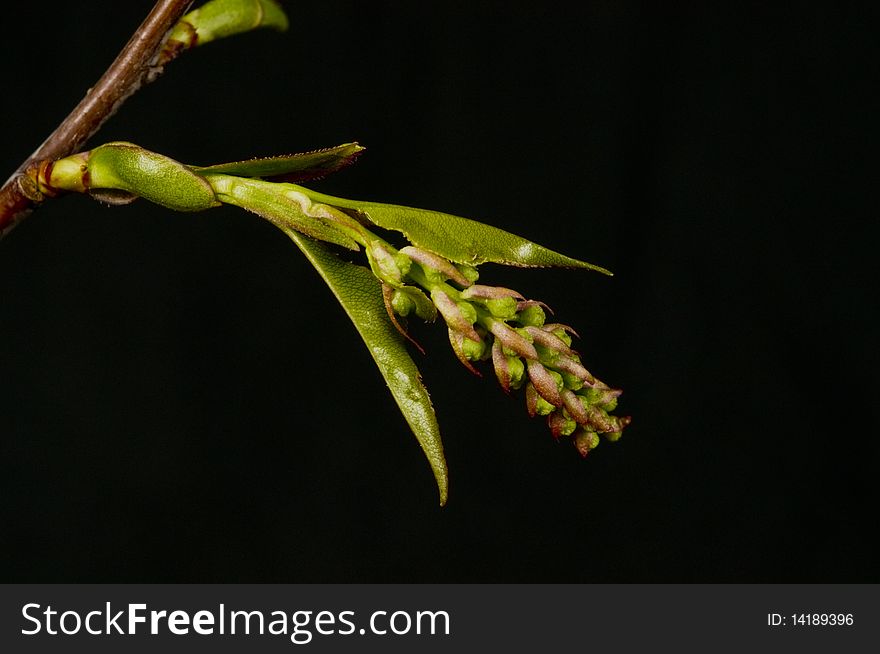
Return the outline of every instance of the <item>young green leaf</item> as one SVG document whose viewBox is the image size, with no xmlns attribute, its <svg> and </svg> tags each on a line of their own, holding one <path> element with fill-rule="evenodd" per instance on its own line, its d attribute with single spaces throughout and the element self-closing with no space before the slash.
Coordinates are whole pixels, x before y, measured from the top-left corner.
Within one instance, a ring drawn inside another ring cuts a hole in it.
<svg viewBox="0 0 880 654">
<path fill-rule="evenodd" d="M 266 219 L 285 231 L 294 230 L 315 238 L 357 251 L 359 246 L 345 226 L 351 222 L 356 228 L 360 225 L 339 209 L 313 202 L 294 185 L 270 183 L 259 179 L 212 173 L 204 176 L 219 201 L 241 207 Z"/>
<path fill-rule="evenodd" d="M 368 269 L 337 258 L 326 244 L 306 237 L 294 230 L 284 230 L 308 258 L 335 295 L 354 324 L 368 348 L 400 409 L 422 448 L 432 469 L 438 486 L 441 506 L 446 503 L 448 490 L 447 468 L 438 426 L 432 405 L 417 368 L 407 351 L 403 339 L 392 324 L 385 308 L 381 285 Z"/>
<path fill-rule="evenodd" d="M 476 265 L 487 262 L 524 267 L 558 267 L 590 269 L 610 275 L 609 271 L 601 267 L 560 254 L 526 239 L 495 227 L 454 215 L 434 211 L 388 204 L 343 199 L 303 189 L 308 196 L 315 201 L 358 211 L 366 220 L 380 227 L 401 232 L 413 244 L 459 264 Z"/>
<path fill-rule="evenodd" d="M 319 179 L 352 164 L 365 148 L 355 143 L 346 143 L 339 146 L 295 154 L 238 161 L 203 167 L 190 166 L 191 171 L 204 175 L 213 173 L 252 177 L 265 178 L 274 181 L 292 182 Z"/>
</svg>

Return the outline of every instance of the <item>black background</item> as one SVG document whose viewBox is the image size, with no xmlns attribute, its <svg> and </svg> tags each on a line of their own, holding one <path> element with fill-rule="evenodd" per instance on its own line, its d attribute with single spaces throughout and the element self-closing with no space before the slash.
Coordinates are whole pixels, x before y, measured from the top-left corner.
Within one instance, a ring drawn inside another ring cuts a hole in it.
<svg viewBox="0 0 880 654">
<path fill-rule="evenodd" d="M 506 398 L 491 377 L 473 378 L 454 360 L 439 324 L 414 328 L 429 356 L 416 355 L 443 429 L 451 483 L 449 506 L 439 509 L 430 471 L 349 321 L 287 236 L 252 215 L 227 207 L 199 214 L 176 214 L 143 202 L 111 209 L 80 196 L 49 203 L 0 242 L 0 550 L 3 581 L 259 581 L 263 582 L 520 581 L 848 581 L 877 582 L 877 349 L 875 340 L 877 215 L 876 88 L 880 55 L 870 10 L 797 5 L 673 8 L 666 3 L 590 2 L 563 10 L 553 4 L 337 2 L 287 2 L 293 25 L 288 34 L 254 33 L 207 46 L 176 61 L 160 81 L 136 94 L 93 142 L 125 139 L 195 165 L 359 141 L 369 148 L 356 167 L 312 186 L 339 195 L 433 208 L 480 219 L 616 271 L 613 279 L 589 272 L 482 268 L 482 278 L 544 300 L 582 334 L 580 349 L 593 373 L 625 389 L 620 411 L 635 416 L 623 439 L 582 460 L 568 443 L 555 444 L 541 421 L 527 419 L 521 397 Z M 17 3 L 3 17 L 2 169 L 12 172 L 101 74 L 150 7 L 145 3 Z"/>
</svg>

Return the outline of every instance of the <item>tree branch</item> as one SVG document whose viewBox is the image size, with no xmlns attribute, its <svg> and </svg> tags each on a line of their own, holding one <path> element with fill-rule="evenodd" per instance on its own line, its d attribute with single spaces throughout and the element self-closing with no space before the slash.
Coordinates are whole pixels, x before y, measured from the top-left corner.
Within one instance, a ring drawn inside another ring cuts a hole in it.
<svg viewBox="0 0 880 654">
<path fill-rule="evenodd" d="M 108 69 L 75 108 L 33 154 L 22 163 L 0 190 L 0 239 L 42 202 L 43 198 L 28 171 L 34 171 L 41 161 L 58 159 L 80 150 L 87 141 L 122 104 L 143 85 L 152 81 L 162 72 L 162 66 L 171 58 L 161 51 L 169 33 L 193 0 L 158 0 L 149 14 Z"/>
</svg>

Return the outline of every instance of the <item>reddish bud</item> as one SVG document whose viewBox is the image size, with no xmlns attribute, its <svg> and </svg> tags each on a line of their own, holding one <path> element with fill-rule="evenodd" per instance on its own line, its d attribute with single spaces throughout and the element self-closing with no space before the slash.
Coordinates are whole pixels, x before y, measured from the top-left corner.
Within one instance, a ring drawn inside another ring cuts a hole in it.
<svg viewBox="0 0 880 654">
<path fill-rule="evenodd" d="M 501 287 L 488 286 L 484 285 L 473 285 L 462 291 L 461 296 L 464 300 L 473 298 L 480 299 L 498 299 L 511 297 L 517 300 L 522 300 L 523 296 L 514 290 Z"/>
<path fill-rule="evenodd" d="M 447 323 L 449 327 L 469 338 L 474 341 L 481 342 L 481 338 L 475 330 L 472 324 L 465 318 L 457 304 L 443 291 L 439 290 L 433 290 L 431 296 L 435 305 Z"/>
<path fill-rule="evenodd" d="M 544 366 L 534 359 L 527 360 L 529 378 L 540 396 L 549 403 L 557 407 L 563 405 L 563 400 L 561 396 L 555 380 L 544 367 Z"/>
<path fill-rule="evenodd" d="M 501 386 L 505 393 L 510 393 L 510 373 L 508 361 L 506 355 L 504 355 L 501 344 L 498 340 L 495 340 L 492 347 L 492 359 L 496 375 Z"/>
<path fill-rule="evenodd" d="M 491 318 L 486 318 L 486 324 L 489 330 L 503 345 L 526 359 L 537 360 L 538 356 L 537 352 L 532 344 L 502 321 Z"/>
<path fill-rule="evenodd" d="M 404 254 L 414 261 L 422 265 L 437 271 L 449 279 L 463 287 L 467 287 L 471 286 L 471 282 L 450 262 L 442 257 L 427 251 L 411 246 L 406 246 L 399 251 Z"/>
<path fill-rule="evenodd" d="M 537 327 L 531 326 L 523 327 L 533 339 L 533 341 L 547 348 L 568 356 L 576 356 L 576 353 L 561 339 L 553 333 Z"/>
<path fill-rule="evenodd" d="M 464 337 L 461 333 L 449 328 L 448 331 L 450 343 L 454 352 L 461 363 L 471 372 L 478 377 L 482 377 L 482 375 L 471 363 L 464 351 Z"/>
</svg>

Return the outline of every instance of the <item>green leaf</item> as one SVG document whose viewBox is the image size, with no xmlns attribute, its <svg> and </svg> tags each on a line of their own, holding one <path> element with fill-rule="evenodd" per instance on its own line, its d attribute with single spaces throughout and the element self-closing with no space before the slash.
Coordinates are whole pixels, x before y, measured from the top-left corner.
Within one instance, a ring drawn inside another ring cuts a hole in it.
<svg viewBox="0 0 880 654">
<path fill-rule="evenodd" d="M 301 153 L 226 163 L 203 167 L 191 167 L 192 171 L 202 174 L 216 173 L 251 177 L 266 178 L 272 181 L 283 181 L 288 182 L 318 179 L 335 172 L 353 163 L 365 148 L 355 143 L 347 143 L 334 147 Z"/>
<path fill-rule="evenodd" d="M 310 261 L 333 292 L 361 335 L 406 420 L 410 426 L 430 463 L 438 486 L 441 506 L 446 503 L 448 490 L 447 469 L 439 429 L 431 402 L 416 366 L 406 349 L 403 339 L 389 320 L 382 296 L 381 285 L 369 270 L 361 266 L 346 262 L 336 257 L 327 245 L 304 236 L 294 230 L 285 230 Z"/>
<path fill-rule="evenodd" d="M 609 271 L 601 267 L 560 254 L 526 239 L 495 227 L 462 217 L 430 210 L 338 198 L 303 189 L 306 194 L 314 200 L 344 208 L 356 210 L 368 221 L 380 227 L 401 232 L 413 244 L 459 264 L 478 265 L 487 262 L 524 267 L 560 267 L 590 269 L 610 275 Z"/>
<path fill-rule="evenodd" d="M 312 202 L 296 185 L 272 183 L 257 179 L 213 173 L 198 178 L 207 182 L 219 201 L 246 209 L 268 220 L 286 232 L 291 230 L 356 251 L 360 248 L 346 227 L 349 223 L 360 229 L 360 225 L 337 208 Z"/>
</svg>

